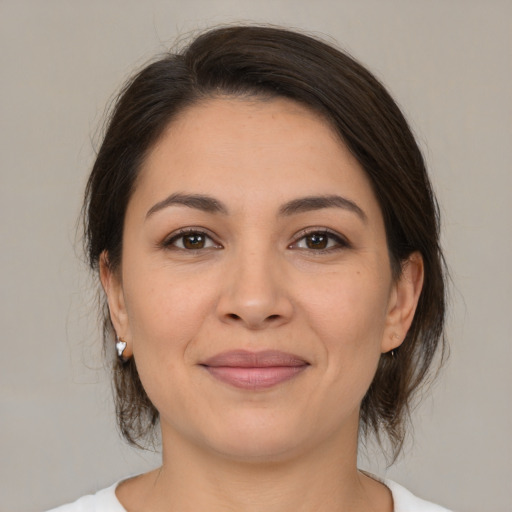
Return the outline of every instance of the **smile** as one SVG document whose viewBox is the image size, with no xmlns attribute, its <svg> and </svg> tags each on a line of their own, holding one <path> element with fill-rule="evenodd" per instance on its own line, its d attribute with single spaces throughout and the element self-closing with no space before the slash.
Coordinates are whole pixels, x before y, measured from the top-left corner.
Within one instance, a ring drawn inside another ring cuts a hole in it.
<svg viewBox="0 0 512 512">
<path fill-rule="evenodd" d="M 213 377 L 232 386 L 243 389 L 254 390 L 267 389 L 294 378 L 308 367 L 309 363 L 298 356 L 278 351 L 251 352 L 239 350 L 226 352 L 214 356 L 201 364 Z"/>
</svg>

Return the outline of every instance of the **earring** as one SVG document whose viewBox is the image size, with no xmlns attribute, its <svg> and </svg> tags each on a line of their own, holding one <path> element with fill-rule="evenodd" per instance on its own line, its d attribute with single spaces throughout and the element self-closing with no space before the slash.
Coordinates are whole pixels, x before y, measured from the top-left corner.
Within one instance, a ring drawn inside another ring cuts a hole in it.
<svg viewBox="0 0 512 512">
<path fill-rule="evenodd" d="M 118 358 L 121 363 L 126 363 L 128 360 L 128 358 L 124 357 L 123 354 L 127 346 L 127 342 L 123 340 L 123 339 L 116 335 L 116 345 L 117 354 Z"/>
<path fill-rule="evenodd" d="M 392 349 L 392 350 L 388 352 L 392 359 L 395 359 L 396 349 Z M 392 338 L 396 340 L 400 340 L 400 336 L 396 333 L 393 333 L 392 336 Z"/>
</svg>

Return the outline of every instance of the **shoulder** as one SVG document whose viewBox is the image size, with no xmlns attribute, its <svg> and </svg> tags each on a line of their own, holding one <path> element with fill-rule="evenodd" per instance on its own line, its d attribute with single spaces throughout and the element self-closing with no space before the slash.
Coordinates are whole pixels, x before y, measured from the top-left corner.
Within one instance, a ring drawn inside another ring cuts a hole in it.
<svg viewBox="0 0 512 512">
<path fill-rule="evenodd" d="M 118 484 L 117 482 L 110 487 L 103 489 L 92 495 L 87 495 L 80 498 L 75 502 L 60 506 L 47 512 L 126 512 L 116 497 L 115 491 Z"/>
<path fill-rule="evenodd" d="M 388 480 L 383 480 L 383 483 L 391 490 L 394 503 L 394 512 L 450 512 L 449 510 L 440 506 L 419 498 L 414 495 L 409 491 L 395 482 Z"/>
</svg>

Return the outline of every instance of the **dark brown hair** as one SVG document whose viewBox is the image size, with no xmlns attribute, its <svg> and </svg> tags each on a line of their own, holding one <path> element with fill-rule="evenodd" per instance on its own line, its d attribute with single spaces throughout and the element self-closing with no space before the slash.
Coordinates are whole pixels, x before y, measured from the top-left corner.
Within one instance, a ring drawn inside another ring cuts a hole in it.
<svg viewBox="0 0 512 512">
<path fill-rule="evenodd" d="M 321 114 L 331 125 L 356 158 L 370 179 L 384 218 L 390 256 L 395 279 L 400 275 L 401 265 L 413 251 L 420 251 L 424 261 L 425 279 L 414 320 L 405 340 L 393 356 L 383 353 L 373 381 L 362 402 L 360 424 L 363 433 L 388 434 L 394 458 L 401 448 L 413 395 L 429 374 L 437 349 L 444 353 L 445 284 L 443 259 L 439 243 L 439 225 L 438 210 L 421 153 L 403 115 L 389 94 L 374 76 L 347 54 L 310 36 L 284 29 L 256 26 L 237 26 L 211 30 L 199 36 L 180 52 L 170 53 L 146 67 L 130 80 L 121 92 L 113 110 L 86 189 L 84 208 L 85 237 L 90 266 L 97 271 L 100 256 L 105 250 L 111 270 L 117 270 L 121 263 L 123 226 L 126 209 L 144 159 L 170 122 L 184 109 L 204 99 L 219 95 L 290 98 Z M 114 359 L 113 370 L 118 420 L 122 434 L 131 443 L 140 445 L 158 421 L 158 413 L 143 390 L 133 358 L 123 365 Z M 114 334 L 107 307 L 104 303 L 104 342 L 109 354 L 114 352 Z"/>
</svg>

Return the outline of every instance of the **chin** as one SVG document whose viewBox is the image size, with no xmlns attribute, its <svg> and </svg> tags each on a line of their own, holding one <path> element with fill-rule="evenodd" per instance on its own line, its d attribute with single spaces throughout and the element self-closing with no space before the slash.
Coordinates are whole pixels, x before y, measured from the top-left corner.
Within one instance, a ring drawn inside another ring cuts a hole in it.
<svg viewBox="0 0 512 512">
<path fill-rule="evenodd" d="M 230 460 L 237 460 L 243 462 L 277 462 L 287 460 L 297 454 L 307 443 L 307 437 L 303 422 L 290 422 L 290 418 L 276 418 L 274 414 L 267 415 L 259 413 L 257 418 L 249 414 L 219 425 L 205 433 L 204 442 L 215 452 Z"/>
</svg>

